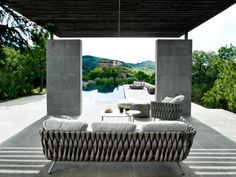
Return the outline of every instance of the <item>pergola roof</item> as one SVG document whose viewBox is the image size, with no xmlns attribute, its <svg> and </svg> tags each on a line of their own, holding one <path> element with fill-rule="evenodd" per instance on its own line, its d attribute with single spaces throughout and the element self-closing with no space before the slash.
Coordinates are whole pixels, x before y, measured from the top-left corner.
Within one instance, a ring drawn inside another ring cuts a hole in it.
<svg viewBox="0 0 236 177">
<path fill-rule="evenodd" d="M 39 0 L 5 0 L 7 5 L 30 19 L 38 24 L 53 23 L 56 28 L 55 34 L 61 37 L 117 37 L 119 29 L 121 37 L 180 37 L 201 24 L 224 10 L 234 4 L 236 0 L 120 0 L 120 7 L 119 4 L 119 0 Z M 119 27 L 119 16 L 120 18 L 120 28 Z M 119 15 L 119 6 L 120 8 L 120 17 Z"/>
</svg>

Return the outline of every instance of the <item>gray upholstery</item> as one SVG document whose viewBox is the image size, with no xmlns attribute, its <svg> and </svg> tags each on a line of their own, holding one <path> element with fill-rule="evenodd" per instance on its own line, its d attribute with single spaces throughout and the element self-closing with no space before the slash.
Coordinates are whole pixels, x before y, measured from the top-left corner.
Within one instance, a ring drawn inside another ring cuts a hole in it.
<svg viewBox="0 0 236 177">
<path fill-rule="evenodd" d="M 178 162 L 184 160 L 188 156 L 196 131 L 193 127 L 189 126 L 188 131 L 184 132 L 180 131 L 166 132 L 98 132 L 65 131 L 47 130 L 43 128 L 39 131 L 43 148 L 43 152 L 47 159 L 55 161 L 128 161 L 163 161 Z"/>
<path fill-rule="evenodd" d="M 87 123 L 76 120 L 72 120 L 56 118 L 52 118 L 45 120 L 43 123 L 43 127 L 47 130 L 63 130 L 68 131 L 66 130 L 71 131 L 86 131 L 88 125 Z"/>
<path fill-rule="evenodd" d="M 143 125 L 142 127 L 142 131 L 145 132 L 154 132 L 167 131 L 165 132 L 171 131 L 169 132 L 176 131 L 181 131 L 185 132 L 187 131 L 187 127 L 188 127 L 187 123 L 179 121 L 157 121 L 159 122 L 152 123 L 148 123 Z"/>
<path fill-rule="evenodd" d="M 150 104 L 148 103 L 133 103 L 131 109 L 133 110 L 137 110 L 141 112 L 140 114 L 135 114 L 134 117 L 141 118 L 149 118 L 150 116 Z"/>
<path fill-rule="evenodd" d="M 182 103 L 184 100 L 185 99 L 184 95 L 179 95 L 175 97 L 168 103 Z"/>
<path fill-rule="evenodd" d="M 118 123 L 102 122 L 93 122 L 91 126 L 93 131 L 98 132 L 112 132 L 110 131 L 117 132 L 134 132 L 136 129 L 136 124 L 130 123 Z"/>
<path fill-rule="evenodd" d="M 158 102 L 152 101 L 151 104 L 151 117 L 156 118 L 163 120 L 179 120 L 181 115 L 182 109 L 182 105 L 180 104 L 170 103 Z"/>
<path fill-rule="evenodd" d="M 168 103 L 174 98 L 171 97 L 166 97 L 160 102 Z"/>
</svg>

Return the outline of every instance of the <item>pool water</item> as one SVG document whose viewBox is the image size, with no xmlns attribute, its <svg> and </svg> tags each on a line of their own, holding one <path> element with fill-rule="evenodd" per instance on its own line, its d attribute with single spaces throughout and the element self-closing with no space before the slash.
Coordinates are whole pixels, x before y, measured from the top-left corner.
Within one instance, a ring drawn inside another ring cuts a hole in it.
<svg viewBox="0 0 236 177">
<path fill-rule="evenodd" d="M 123 99 L 125 98 L 124 91 L 124 90 L 123 86 L 118 86 L 112 91 L 114 92 L 102 93 L 98 92 L 98 90 L 83 91 L 83 101 L 87 102 L 100 103 L 108 104 L 113 102 L 117 102 L 118 100 Z"/>
</svg>

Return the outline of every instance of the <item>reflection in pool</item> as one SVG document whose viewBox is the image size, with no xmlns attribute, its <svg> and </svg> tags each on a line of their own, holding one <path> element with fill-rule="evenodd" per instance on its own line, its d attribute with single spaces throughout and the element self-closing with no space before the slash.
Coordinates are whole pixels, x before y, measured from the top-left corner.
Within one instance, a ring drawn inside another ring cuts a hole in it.
<svg viewBox="0 0 236 177">
<path fill-rule="evenodd" d="M 99 88 L 94 90 L 94 88 L 91 88 L 87 87 L 87 89 L 83 91 L 83 101 L 87 101 L 91 102 L 91 101 L 95 103 L 109 103 L 116 102 L 121 99 L 125 99 L 123 86 L 118 86 L 114 88 L 107 88 L 104 90 L 108 91 L 109 89 L 114 91 L 110 92 L 101 93 Z"/>
</svg>

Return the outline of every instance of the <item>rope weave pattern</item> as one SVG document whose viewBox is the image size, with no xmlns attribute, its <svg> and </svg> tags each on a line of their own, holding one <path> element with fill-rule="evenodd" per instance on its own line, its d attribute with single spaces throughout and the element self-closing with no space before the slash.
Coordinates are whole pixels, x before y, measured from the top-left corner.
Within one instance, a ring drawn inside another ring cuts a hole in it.
<svg viewBox="0 0 236 177">
<path fill-rule="evenodd" d="M 93 132 L 57 131 L 41 129 L 39 130 L 44 154 L 47 159 L 55 161 L 172 161 L 176 162 L 184 160 L 189 153 L 196 131 L 194 128 L 190 127 L 188 132 Z"/>
<path fill-rule="evenodd" d="M 153 102 L 152 100 L 151 105 L 151 117 L 158 118 L 162 120 L 179 120 L 180 118 L 181 111 L 182 105 L 180 104 L 167 103 L 159 102 Z"/>
</svg>

